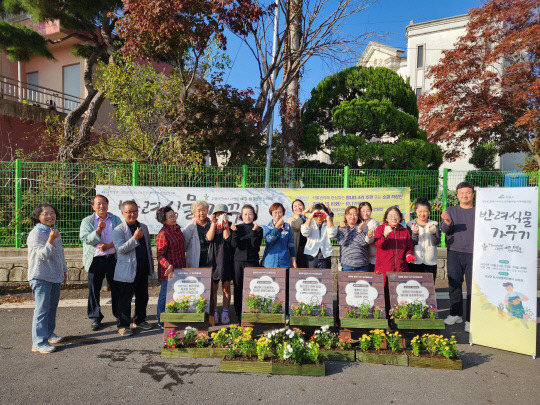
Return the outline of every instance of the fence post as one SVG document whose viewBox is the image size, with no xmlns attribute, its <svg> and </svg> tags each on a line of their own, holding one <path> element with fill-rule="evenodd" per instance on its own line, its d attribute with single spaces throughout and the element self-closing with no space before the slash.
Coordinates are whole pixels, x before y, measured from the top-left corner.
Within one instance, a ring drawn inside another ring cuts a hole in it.
<svg viewBox="0 0 540 405">
<path fill-rule="evenodd" d="M 537 185 L 539 192 L 539 211 L 540 209 L 540 170 L 539 168 L 537 175 Z M 538 247 L 540 250 L 540 238 L 538 238 Z M 540 230 L 540 222 L 539 224 L 539 232 Z"/>
<path fill-rule="evenodd" d="M 21 182 L 22 174 L 22 163 L 21 159 L 16 159 L 15 164 L 15 248 L 21 248 L 22 244 L 22 214 L 21 216 L 22 208 L 22 180 Z"/>
<path fill-rule="evenodd" d="M 350 170 L 349 166 L 345 166 L 344 169 L 344 184 L 343 188 L 349 188 L 349 182 Z"/>
<path fill-rule="evenodd" d="M 245 163 L 242 167 L 242 183 L 241 187 L 244 188 L 248 187 L 247 186 L 247 181 L 248 167 Z"/>
<path fill-rule="evenodd" d="M 133 163 L 132 161 L 132 186 L 138 186 L 139 184 L 139 166 L 138 161 L 134 161 Z"/>
<path fill-rule="evenodd" d="M 443 180 L 442 201 L 442 210 L 443 212 L 447 209 L 447 205 L 448 183 L 448 169 L 444 167 L 443 172 Z M 446 244 L 445 235 L 443 232 L 441 235 L 441 246 L 442 248 L 446 248 Z"/>
</svg>

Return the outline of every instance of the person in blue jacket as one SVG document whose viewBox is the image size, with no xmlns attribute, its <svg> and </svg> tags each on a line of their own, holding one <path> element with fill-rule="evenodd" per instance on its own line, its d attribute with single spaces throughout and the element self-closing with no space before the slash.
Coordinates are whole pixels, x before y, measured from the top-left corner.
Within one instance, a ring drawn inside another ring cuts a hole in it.
<svg viewBox="0 0 540 405">
<path fill-rule="evenodd" d="M 264 237 L 266 241 L 266 245 L 261 265 L 267 268 L 290 268 L 292 263 L 292 268 L 297 268 L 294 237 L 291 226 L 282 219 L 285 213 L 285 207 L 280 203 L 274 203 L 269 207 L 269 212 L 272 216 L 272 221 L 266 226 L 264 226 Z"/>
</svg>

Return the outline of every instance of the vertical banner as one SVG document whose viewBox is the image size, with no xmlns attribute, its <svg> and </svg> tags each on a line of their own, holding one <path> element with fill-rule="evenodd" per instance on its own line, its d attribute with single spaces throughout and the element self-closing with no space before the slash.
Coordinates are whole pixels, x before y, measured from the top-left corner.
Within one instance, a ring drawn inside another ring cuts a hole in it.
<svg viewBox="0 0 540 405">
<path fill-rule="evenodd" d="M 538 197 L 538 187 L 521 187 L 519 188 L 481 188 L 477 190 L 475 224 L 470 339 L 472 343 L 529 355 L 536 356 L 537 281 Z"/>
</svg>

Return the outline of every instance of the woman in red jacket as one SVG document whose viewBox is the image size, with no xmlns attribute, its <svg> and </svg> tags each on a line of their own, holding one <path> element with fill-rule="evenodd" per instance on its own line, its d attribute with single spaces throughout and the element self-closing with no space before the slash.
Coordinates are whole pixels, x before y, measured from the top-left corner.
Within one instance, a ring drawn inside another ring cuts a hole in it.
<svg viewBox="0 0 540 405">
<path fill-rule="evenodd" d="M 400 223 L 403 221 L 403 215 L 397 207 L 391 207 L 386 210 L 383 220 L 383 224 L 378 227 L 375 232 L 375 244 L 377 248 L 376 256 L 375 273 L 384 275 L 384 281 L 386 284 L 386 274 L 389 272 L 408 272 L 408 262 L 416 260 L 413 254 L 413 243 L 409 233 Z"/>
</svg>

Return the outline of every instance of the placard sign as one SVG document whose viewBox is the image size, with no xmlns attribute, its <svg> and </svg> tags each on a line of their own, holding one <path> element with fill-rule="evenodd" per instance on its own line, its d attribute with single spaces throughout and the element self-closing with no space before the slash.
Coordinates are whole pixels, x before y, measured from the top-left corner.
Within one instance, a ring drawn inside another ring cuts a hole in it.
<svg viewBox="0 0 540 405">
<path fill-rule="evenodd" d="M 432 273 L 395 272 L 391 272 L 387 273 L 389 286 L 390 300 L 390 305 L 393 306 L 398 303 L 404 302 L 408 302 L 412 303 L 420 300 L 424 306 L 431 306 L 436 309 L 437 307 L 433 277 Z"/>
<path fill-rule="evenodd" d="M 307 304 L 317 306 L 324 302 L 326 307 L 328 316 L 333 316 L 332 281 L 332 269 L 297 269 L 291 268 L 289 271 L 289 314 L 295 314 L 291 307 L 293 305 L 297 305 L 301 302 Z"/>
<path fill-rule="evenodd" d="M 250 268 L 246 267 L 244 270 L 244 286 L 243 293 L 242 312 L 248 313 L 250 311 L 244 299 L 251 294 L 260 296 L 265 298 L 269 296 L 273 300 L 280 300 L 283 304 L 282 312 L 285 312 L 286 302 L 286 268 Z"/>
<path fill-rule="evenodd" d="M 194 303 L 201 297 L 207 300 L 207 304 L 205 312 L 208 313 L 210 298 L 210 294 L 212 270 L 211 268 L 187 268 L 183 269 L 175 269 L 173 274 L 170 275 L 167 286 L 166 303 L 180 299 L 184 297 L 189 297 L 190 303 L 187 312 L 196 312 Z"/>
<path fill-rule="evenodd" d="M 473 343 L 524 354 L 536 356 L 537 312 L 537 289 L 538 187 L 520 187 L 518 188 L 482 188 L 477 190 L 476 202 L 471 310 L 470 339 Z"/>
<path fill-rule="evenodd" d="M 338 274 L 338 292 L 339 318 L 346 318 L 345 306 L 353 306 L 357 307 L 364 304 L 369 304 L 371 308 L 380 307 L 382 318 L 386 318 L 384 291 L 383 275 L 367 272 L 340 271 Z"/>
</svg>

